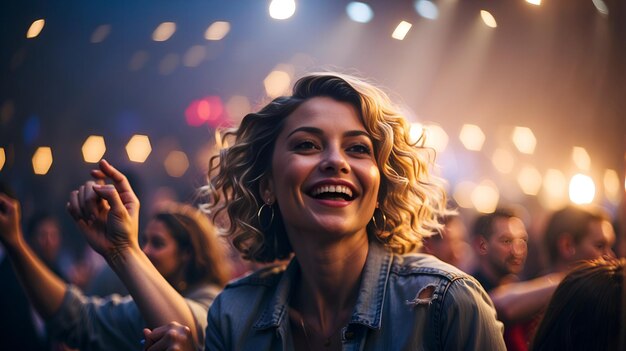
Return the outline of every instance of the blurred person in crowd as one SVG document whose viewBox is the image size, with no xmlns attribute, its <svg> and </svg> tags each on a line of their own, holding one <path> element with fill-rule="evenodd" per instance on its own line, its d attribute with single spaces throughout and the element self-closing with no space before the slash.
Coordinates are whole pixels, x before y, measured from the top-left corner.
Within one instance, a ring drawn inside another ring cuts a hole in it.
<svg viewBox="0 0 626 351">
<path fill-rule="evenodd" d="M 34 312 L 30 303 L 17 278 L 5 251 L 2 245 L 0 245 L 0 292 L 0 350 L 48 351 L 50 351 L 52 347 L 50 340 L 48 339 L 43 326 L 39 324 L 40 320 Z M 10 199 L 16 199 L 15 195 L 11 189 L 5 184 L 0 182 L 0 195 Z M 10 210 L 0 201 L 0 216 L 2 216 Z"/>
<path fill-rule="evenodd" d="M 511 209 L 499 208 L 492 213 L 481 215 L 474 222 L 472 233 L 473 244 L 478 261 L 478 266 L 472 275 L 477 279 L 488 292 L 501 285 L 519 280 L 518 274 L 522 271 L 527 257 L 527 249 L 528 235 L 524 223 Z"/>
<path fill-rule="evenodd" d="M 535 279 L 504 285 L 492 290 L 490 294 L 498 312 L 498 316 L 506 323 L 521 323 L 528 326 L 524 340 L 519 340 L 514 350 L 528 350 L 528 342 L 532 339 L 538 323 L 555 290 L 567 272 L 579 262 L 604 257 L 614 257 L 612 246 L 615 240 L 615 234 L 608 217 L 604 212 L 597 209 L 585 208 L 579 206 L 569 205 L 564 208 L 553 213 L 548 222 L 544 234 L 544 244 L 550 264 L 550 272 Z"/>
<path fill-rule="evenodd" d="M 115 216 L 108 203 L 94 195 L 95 182 L 88 182 L 72 194 L 68 206 L 71 213 L 84 231 L 90 245 L 99 253 L 104 255 L 130 291 L 132 296 L 113 295 L 104 299 L 84 296 L 76 287 L 65 283 L 44 264 L 25 243 L 20 227 L 20 206 L 18 201 L 0 193 L 0 241 L 3 245 L 17 275 L 35 308 L 45 320 L 50 336 L 82 350 L 142 350 L 143 329 L 155 318 L 151 313 L 153 303 L 164 304 L 167 308 L 179 301 L 190 318 L 191 333 L 199 338 L 197 342 L 201 342 L 209 306 L 228 278 L 228 262 L 224 259 L 215 229 L 204 214 L 193 208 L 180 204 L 172 205 L 154 214 L 145 229 L 146 242 L 141 252 L 136 235 L 124 241 L 126 245 L 133 245 L 132 259 L 142 259 L 143 263 L 119 268 L 123 253 L 118 249 L 109 251 L 111 241 L 118 239 L 104 235 L 109 229 L 99 225 L 105 222 L 108 215 Z M 141 284 L 155 295 L 164 290 L 168 291 L 170 299 L 157 300 L 140 294 L 133 295 L 136 284 Z M 121 181 L 112 167 L 103 160 L 100 171 L 93 172 L 100 179 L 111 176 Z M 155 272 L 159 279 L 142 279 L 146 270 Z M 168 322 L 177 319 L 171 315 L 164 314 Z M 97 211 L 87 212 L 87 206 L 95 206 Z M 107 185 L 100 185 L 99 190 L 106 192 Z M 132 190 L 127 183 L 123 183 L 126 189 Z M 125 267 L 133 272 L 124 271 Z M 82 215 L 89 215 L 87 220 Z"/>
<path fill-rule="evenodd" d="M 472 232 L 474 248 L 478 259 L 478 266 L 473 275 L 490 294 L 495 288 L 520 280 L 518 275 L 522 272 L 527 258 L 527 252 L 528 234 L 524 223 L 512 209 L 504 208 L 498 208 L 492 213 L 481 215 L 475 220 Z M 526 325 L 503 319 L 504 325 L 504 338 L 508 351 L 513 350 L 518 342 L 525 339 L 526 331 Z"/>
<path fill-rule="evenodd" d="M 443 218 L 441 221 L 444 226 L 442 231 L 431 236 L 424 238 L 422 251 L 426 253 L 431 254 L 443 261 L 453 265 L 464 271 L 468 271 L 471 265 L 473 254 L 471 247 L 467 239 L 467 230 L 460 216 L 456 215 L 450 215 Z"/>
<path fill-rule="evenodd" d="M 626 259 L 600 259 L 585 261 L 569 272 L 557 287 L 552 297 L 535 335 L 531 350 L 536 351 L 550 351 L 554 350 L 573 351 L 616 351 L 626 349 L 626 333 L 624 304 L 626 299 L 624 286 Z"/>
</svg>

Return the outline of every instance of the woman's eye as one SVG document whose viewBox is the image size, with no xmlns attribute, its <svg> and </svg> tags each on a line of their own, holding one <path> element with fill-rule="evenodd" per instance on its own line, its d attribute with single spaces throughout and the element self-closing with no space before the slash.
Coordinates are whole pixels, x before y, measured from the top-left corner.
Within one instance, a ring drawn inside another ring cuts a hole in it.
<svg viewBox="0 0 626 351">
<path fill-rule="evenodd" d="M 353 152 L 364 154 L 369 154 L 371 153 L 371 149 L 368 146 L 360 144 L 356 144 L 358 145 L 349 146 L 348 151 Z"/>
<path fill-rule="evenodd" d="M 304 141 L 296 144 L 294 148 L 296 150 L 311 150 L 316 149 L 318 148 L 316 144 L 311 141 Z"/>
</svg>

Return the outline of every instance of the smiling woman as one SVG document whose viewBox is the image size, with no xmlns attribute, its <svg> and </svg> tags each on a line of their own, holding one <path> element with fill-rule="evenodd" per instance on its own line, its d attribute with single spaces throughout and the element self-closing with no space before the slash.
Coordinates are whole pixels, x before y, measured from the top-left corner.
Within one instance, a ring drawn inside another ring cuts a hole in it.
<svg viewBox="0 0 626 351">
<path fill-rule="evenodd" d="M 224 136 L 235 140 L 210 161 L 209 184 L 204 189 L 209 198 L 206 208 L 218 223 L 228 223 L 226 230 L 236 247 L 247 259 L 263 263 L 293 257 L 287 266 L 271 266 L 228 285 L 210 310 L 205 349 L 216 350 L 299 350 L 355 348 L 365 350 L 421 348 L 436 350 L 504 350 L 501 324 L 496 319 L 491 301 L 475 280 L 453 267 L 426 255 L 406 254 L 421 245 L 421 238 L 440 228 L 436 218 L 447 213 L 445 193 L 439 179 L 429 173 L 430 161 L 423 150 L 410 142 L 409 125 L 384 92 L 363 80 L 339 74 L 321 73 L 303 77 L 295 84 L 292 96 L 277 98 L 256 113 L 247 114 L 238 128 L 227 131 Z"/>
</svg>

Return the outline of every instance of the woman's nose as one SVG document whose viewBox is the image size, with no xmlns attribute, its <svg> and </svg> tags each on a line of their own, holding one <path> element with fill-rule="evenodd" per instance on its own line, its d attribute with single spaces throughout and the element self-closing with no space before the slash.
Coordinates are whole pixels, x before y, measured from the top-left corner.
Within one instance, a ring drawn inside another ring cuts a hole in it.
<svg viewBox="0 0 626 351">
<path fill-rule="evenodd" d="M 350 173 L 350 166 L 346 158 L 346 155 L 338 148 L 330 147 L 325 150 L 323 154 L 323 158 L 320 164 L 321 169 L 325 172 L 346 173 Z"/>
</svg>

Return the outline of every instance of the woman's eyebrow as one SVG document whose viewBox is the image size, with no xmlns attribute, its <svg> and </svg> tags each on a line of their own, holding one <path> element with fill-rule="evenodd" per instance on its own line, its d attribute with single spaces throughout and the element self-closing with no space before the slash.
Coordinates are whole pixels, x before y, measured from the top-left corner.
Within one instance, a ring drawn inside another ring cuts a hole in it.
<svg viewBox="0 0 626 351">
<path fill-rule="evenodd" d="M 322 129 L 314 127 L 307 126 L 303 126 L 295 129 L 288 134 L 287 137 L 288 137 L 298 132 L 305 132 L 318 135 L 323 135 L 324 133 Z M 371 136 L 366 131 L 360 130 L 352 130 L 344 133 L 343 135 L 347 137 L 360 136 L 364 136 L 371 139 Z"/>
</svg>

